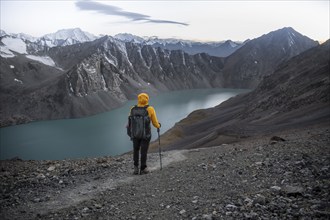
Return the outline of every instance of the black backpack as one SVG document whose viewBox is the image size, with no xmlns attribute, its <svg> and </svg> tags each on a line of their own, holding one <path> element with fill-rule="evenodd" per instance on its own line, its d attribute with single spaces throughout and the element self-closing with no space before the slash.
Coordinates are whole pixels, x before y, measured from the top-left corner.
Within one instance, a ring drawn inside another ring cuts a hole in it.
<svg viewBox="0 0 330 220">
<path fill-rule="evenodd" d="M 131 110 L 130 115 L 128 118 L 127 134 L 131 139 L 135 138 L 136 139 L 143 139 L 147 140 L 151 138 L 151 134 L 150 117 L 149 117 L 147 109 L 149 106 L 147 105 L 143 107 L 138 107 L 136 104 Z"/>
</svg>

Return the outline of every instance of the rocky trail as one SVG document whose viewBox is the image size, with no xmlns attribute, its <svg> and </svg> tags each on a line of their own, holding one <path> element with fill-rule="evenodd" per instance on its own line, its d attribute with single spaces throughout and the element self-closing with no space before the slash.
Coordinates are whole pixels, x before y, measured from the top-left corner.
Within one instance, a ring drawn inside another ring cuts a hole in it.
<svg viewBox="0 0 330 220">
<path fill-rule="evenodd" d="M 0 162 L 0 219 L 7 219 L 330 219 L 330 173 L 330 127 L 322 127 L 288 131 L 246 140 L 237 143 L 200 149 L 168 151 L 163 152 L 163 170 L 159 169 L 159 153 L 148 153 L 148 165 L 152 172 L 146 175 L 132 176 L 132 159 L 130 154 L 119 156 L 73 160 L 51 161 L 23 161 L 17 158 Z"/>
</svg>

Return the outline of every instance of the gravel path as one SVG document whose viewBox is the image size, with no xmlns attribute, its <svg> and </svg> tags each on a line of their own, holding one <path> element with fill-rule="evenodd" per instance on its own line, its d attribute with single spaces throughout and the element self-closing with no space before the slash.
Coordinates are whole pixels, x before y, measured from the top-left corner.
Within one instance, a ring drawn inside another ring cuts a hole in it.
<svg viewBox="0 0 330 220">
<path fill-rule="evenodd" d="M 132 162 L 131 155 L 75 160 L 51 161 L 33 161 L 9 160 L 0 162 L 0 219 L 7 219 L 330 219 L 330 198 L 329 194 L 330 180 L 330 128 L 315 128 L 306 130 L 277 133 L 277 137 L 267 136 L 244 141 L 234 144 L 217 146 L 211 148 L 163 152 L 163 169 L 159 170 L 159 160 L 158 153 L 149 154 L 148 162 L 152 172 L 148 175 L 132 176 Z"/>
</svg>

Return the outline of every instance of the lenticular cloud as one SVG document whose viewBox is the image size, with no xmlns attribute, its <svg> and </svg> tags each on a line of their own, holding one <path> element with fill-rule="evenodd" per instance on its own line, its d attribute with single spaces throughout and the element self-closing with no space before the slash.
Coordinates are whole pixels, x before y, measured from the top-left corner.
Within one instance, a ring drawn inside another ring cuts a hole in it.
<svg viewBox="0 0 330 220">
<path fill-rule="evenodd" d="M 89 1 L 78 1 L 77 3 L 76 1 L 76 6 L 81 10 L 91 11 L 95 11 L 102 14 L 120 16 L 127 18 L 133 21 L 143 21 L 153 23 L 177 24 L 187 26 L 189 24 L 180 22 L 167 20 L 163 20 L 151 19 L 150 16 L 138 13 L 125 11 L 122 9 L 118 7 L 113 6 L 95 2 Z"/>
</svg>

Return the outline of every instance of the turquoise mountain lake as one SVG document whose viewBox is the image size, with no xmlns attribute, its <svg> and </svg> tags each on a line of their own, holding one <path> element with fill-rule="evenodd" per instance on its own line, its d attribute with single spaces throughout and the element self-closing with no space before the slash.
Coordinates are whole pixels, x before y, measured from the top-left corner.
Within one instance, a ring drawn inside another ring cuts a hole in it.
<svg viewBox="0 0 330 220">
<path fill-rule="evenodd" d="M 22 159 L 47 160 L 109 156 L 119 155 L 132 150 L 132 144 L 126 133 L 127 118 L 131 107 L 136 104 L 136 100 L 129 101 L 123 106 L 108 112 L 84 118 L 56 120 L 34 122 L 26 124 L 0 128 L 0 159 L 9 159 L 14 157 L 18 157 Z M 162 125 L 161 133 L 163 133 L 194 110 L 212 107 L 217 105 L 231 97 L 248 90 L 226 89 L 196 89 L 194 90 L 174 91 L 150 97 L 149 104 L 155 108 L 158 118 Z M 156 128 L 152 128 L 153 132 L 153 141 L 157 138 Z"/>
</svg>

